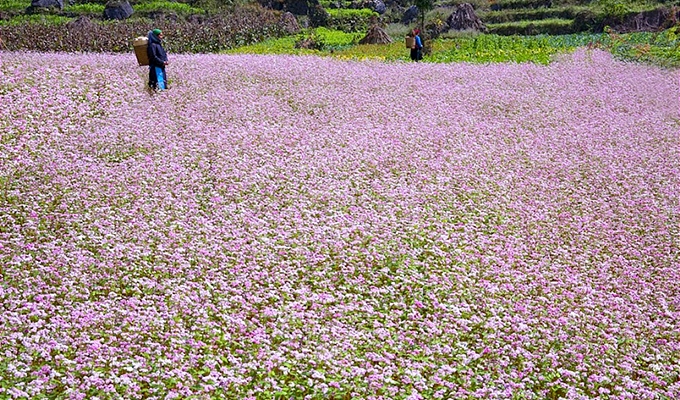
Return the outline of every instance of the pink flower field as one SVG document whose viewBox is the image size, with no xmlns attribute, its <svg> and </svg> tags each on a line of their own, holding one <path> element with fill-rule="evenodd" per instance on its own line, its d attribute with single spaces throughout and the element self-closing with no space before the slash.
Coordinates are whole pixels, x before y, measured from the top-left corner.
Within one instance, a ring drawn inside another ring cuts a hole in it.
<svg viewBox="0 0 680 400">
<path fill-rule="evenodd" d="M 137 66 L 133 55 L 0 53 L 0 399 L 680 399 L 680 131 L 678 71 L 616 61 L 608 53 L 582 50 L 546 66 L 519 64 L 492 65 L 360 62 L 301 56 L 171 55 L 169 91 L 151 96 L 146 90 L 146 68 Z"/>
</svg>

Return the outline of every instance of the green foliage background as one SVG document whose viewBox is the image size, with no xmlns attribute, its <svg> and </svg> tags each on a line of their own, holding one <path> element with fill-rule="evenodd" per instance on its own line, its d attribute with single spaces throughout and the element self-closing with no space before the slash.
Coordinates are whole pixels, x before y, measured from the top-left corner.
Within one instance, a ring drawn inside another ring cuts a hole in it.
<svg viewBox="0 0 680 400">
<path fill-rule="evenodd" d="M 402 42 L 404 34 L 418 22 L 409 25 L 391 24 L 400 28 L 387 31 L 395 42 L 387 45 L 358 45 L 372 24 L 386 18 L 369 9 L 327 8 L 329 26 L 303 30 L 300 34 L 289 35 L 280 26 L 281 12 L 263 8 L 255 3 L 244 5 L 246 0 L 131 0 L 136 12 L 126 21 L 101 21 L 105 0 L 76 0 L 62 10 L 35 10 L 27 12 L 32 0 L 6 0 L 0 3 L 0 48 L 5 50 L 130 52 L 133 38 L 144 34 L 154 26 L 168 31 L 166 46 L 170 52 L 183 53 L 217 52 L 268 54 L 312 54 L 349 59 L 375 59 L 389 61 L 409 61 L 408 52 Z M 629 13 L 652 9 L 661 5 L 673 8 L 680 0 L 648 0 L 641 2 L 626 0 L 555 0 L 548 6 L 545 0 L 470 0 L 482 17 L 490 22 L 488 34 L 446 33 L 434 39 L 425 37 L 430 53 L 426 55 L 425 62 L 523 62 L 548 63 L 558 54 L 570 52 L 583 45 L 608 50 L 620 58 L 672 67 L 680 66 L 680 51 L 677 25 L 662 32 L 645 32 L 626 34 L 579 32 L 584 27 L 575 23 L 575 16 L 594 24 L 619 20 Z M 429 19 L 444 20 L 452 8 L 442 8 L 441 0 L 409 0 L 429 12 L 420 14 Z M 93 19 L 86 28 L 73 27 L 70 23 L 79 14 Z M 315 43 L 312 49 L 298 48 L 297 44 L 305 40 Z M 339 0 L 337 4 L 349 8 L 349 0 Z M 199 16 L 201 22 L 192 22 L 192 18 Z M 488 8 L 495 3 L 494 11 Z M 175 15 L 167 19 L 163 15 Z"/>
</svg>

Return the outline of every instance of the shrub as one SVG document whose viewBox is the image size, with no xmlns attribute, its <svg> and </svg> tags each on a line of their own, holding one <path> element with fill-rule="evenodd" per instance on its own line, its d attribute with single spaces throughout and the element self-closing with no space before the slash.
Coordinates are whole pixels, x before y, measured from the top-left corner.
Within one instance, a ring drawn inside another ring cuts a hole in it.
<svg viewBox="0 0 680 400">
<path fill-rule="evenodd" d="M 2 32 L 6 30 L 9 31 L 22 29 L 21 27 L 29 25 L 48 26 L 53 26 L 57 28 L 61 27 L 72 19 L 64 16 L 49 14 L 26 14 L 24 15 L 17 16 L 9 20 L 0 20 L 0 27 L 4 28 L 0 30 L 0 35 L 7 46 L 8 43 L 7 34 Z M 39 34 L 39 29 L 36 34 Z"/>
<path fill-rule="evenodd" d="M 510 9 L 524 9 L 528 8 L 551 7 L 553 2 L 550 0 L 501 0 L 495 2 L 496 8 L 501 10 Z"/>
<path fill-rule="evenodd" d="M 385 31 L 393 38 L 404 38 L 410 31 L 410 27 L 400 23 L 391 23 L 386 25 Z"/>
<path fill-rule="evenodd" d="M 325 45 L 324 41 L 312 31 L 311 33 L 299 35 L 299 37 L 296 41 L 294 45 L 295 48 L 300 49 L 316 50 L 320 50 L 324 49 Z"/>
<path fill-rule="evenodd" d="M 105 7 L 104 5 L 95 3 L 86 3 L 82 4 L 77 4 L 65 6 L 64 12 L 69 13 L 81 15 L 90 15 L 95 16 L 93 15 L 99 16 L 103 14 Z"/>
<path fill-rule="evenodd" d="M 583 10 L 578 12 L 574 18 L 572 24 L 572 26 L 575 32 L 584 32 L 588 31 L 593 32 L 601 32 L 602 28 L 601 23 L 602 17 L 590 10 Z"/>
<path fill-rule="evenodd" d="M 99 22 L 93 21 L 86 35 L 80 27 L 64 24 L 72 19 L 56 16 L 40 16 L 18 19 L 19 25 L 0 25 L 0 34 L 7 50 L 61 51 L 68 52 L 127 52 L 132 50 L 131 40 L 135 37 L 146 34 L 150 27 L 148 21 L 137 19 L 122 21 Z M 202 23 L 191 23 L 180 20 L 164 20 L 156 25 L 167 33 L 167 48 L 169 52 L 182 53 L 210 53 L 263 40 L 269 37 L 277 37 L 283 34 L 278 26 L 279 14 L 270 10 L 250 6 L 237 8 L 230 14 L 214 16 Z"/>
<path fill-rule="evenodd" d="M 626 15 L 631 11 L 628 5 L 624 1 L 620 0 L 598 0 L 598 3 L 602 10 L 605 19 L 610 19 L 617 22 L 621 22 Z"/>
<path fill-rule="evenodd" d="M 379 14 L 369 9 L 331 9 L 327 11 L 329 15 L 327 26 L 328 28 L 351 32 L 364 31 L 369 28 L 372 19 L 377 18 Z"/>
<path fill-rule="evenodd" d="M 335 30 L 328 29 L 323 27 L 308 30 L 298 35 L 271 39 L 261 42 L 228 51 L 228 53 L 269 54 L 317 54 L 320 52 L 333 52 L 347 49 L 356 45 L 363 35 L 363 33 L 351 33 Z"/>
<path fill-rule="evenodd" d="M 6 12 L 10 12 L 23 11 L 31 5 L 31 0 L 3 0 L 0 4 L 0 11 Z"/>
<path fill-rule="evenodd" d="M 204 14 L 204 10 L 199 8 L 192 7 L 187 4 L 176 2 L 160 0 L 153 0 L 155 1 L 141 3 L 133 7 L 136 12 L 145 13 L 161 10 L 165 12 L 173 12 L 179 15 Z"/>
</svg>

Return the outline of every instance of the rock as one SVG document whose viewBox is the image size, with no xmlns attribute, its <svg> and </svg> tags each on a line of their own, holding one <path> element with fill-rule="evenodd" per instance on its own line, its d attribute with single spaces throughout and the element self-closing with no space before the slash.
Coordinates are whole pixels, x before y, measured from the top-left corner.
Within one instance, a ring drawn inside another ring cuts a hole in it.
<svg viewBox="0 0 680 400">
<path fill-rule="evenodd" d="M 308 16 L 309 22 L 312 27 L 318 27 L 327 26 L 330 15 L 322 6 L 317 4 L 309 10 Z"/>
<path fill-rule="evenodd" d="M 356 9 L 369 9 L 378 13 L 379 14 L 384 14 L 387 9 L 386 5 L 383 0 L 361 0 L 352 2 L 349 8 Z"/>
<path fill-rule="evenodd" d="M 29 8 L 54 8 L 63 9 L 64 5 L 63 0 L 32 0 Z"/>
<path fill-rule="evenodd" d="M 383 0 L 388 8 L 398 8 L 402 10 L 412 5 L 412 0 Z"/>
<path fill-rule="evenodd" d="M 447 18 L 446 22 L 450 29 L 459 30 L 473 30 L 482 32 L 486 32 L 486 27 L 475 13 L 472 5 L 468 3 L 464 3 L 459 5 L 453 13 Z"/>
<path fill-rule="evenodd" d="M 284 3 L 284 10 L 293 14 L 298 15 L 307 15 L 309 11 L 312 6 L 308 1 L 304 0 L 285 0 Z"/>
<path fill-rule="evenodd" d="M 128 18 L 132 15 L 134 11 L 130 3 L 126 0 L 109 0 L 106 4 L 103 14 L 104 19 L 115 20 L 123 20 Z"/>
<path fill-rule="evenodd" d="M 665 7 L 662 7 L 654 10 L 651 10 L 628 16 L 619 24 L 613 24 L 611 28 L 616 32 L 620 33 L 643 32 L 654 32 L 664 30 L 676 24 L 679 17 L 679 11 L 675 10 L 671 10 Z"/>
<path fill-rule="evenodd" d="M 417 6 L 413 5 L 412 4 L 404 13 L 401 22 L 405 24 L 408 24 L 412 22 L 417 19 L 419 10 Z"/>
<path fill-rule="evenodd" d="M 381 0 L 373 0 L 373 5 L 372 10 L 373 10 L 379 14 L 384 14 L 387 10 L 386 4 Z"/>
<path fill-rule="evenodd" d="M 279 11 L 283 10 L 284 6 L 284 4 L 282 0 L 258 0 L 258 2 L 262 7 Z"/>
<path fill-rule="evenodd" d="M 66 25 L 69 30 L 76 30 L 89 31 L 90 29 L 93 25 L 93 23 L 88 17 L 84 16 L 79 16 L 74 20 L 67 23 Z"/>
<path fill-rule="evenodd" d="M 289 12 L 284 12 L 281 17 L 278 24 L 281 29 L 288 34 L 295 34 L 300 33 L 301 29 L 296 18 L 293 14 Z"/>
<path fill-rule="evenodd" d="M 433 20 L 435 21 L 430 21 L 425 24 L 424 31 L 425 36 L 432 39 L 437 38 L 442 34 L 448 32 L 450 28 L 448 24 L 444 21 L 438 20 Z"/>
</svg>

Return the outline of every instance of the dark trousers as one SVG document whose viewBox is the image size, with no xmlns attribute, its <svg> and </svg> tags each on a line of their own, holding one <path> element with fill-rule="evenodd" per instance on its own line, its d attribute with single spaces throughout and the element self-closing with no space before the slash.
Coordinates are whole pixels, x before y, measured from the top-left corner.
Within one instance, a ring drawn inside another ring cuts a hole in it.
<svg viewBox="0 0 680 400">
<path fill-rule="evenodd" d="M 165 84 L 165 87 L 167 87 L 167 77 L 165 69 L 165 67 L 157 67 L 149 65 L 149 79 L 148 86 L 153 89 L 157 89 L 158 87 L 158 77 L 156 72 L 156 68 L 160 68 L 162 70 Z"/>
<path fill-rule="evenodd" d="M 416 61 L 422 60 L 422 49 L 420 48 L 412 48 L 410 52 L 410 57 L 412 61 Z"/>
</svg>

